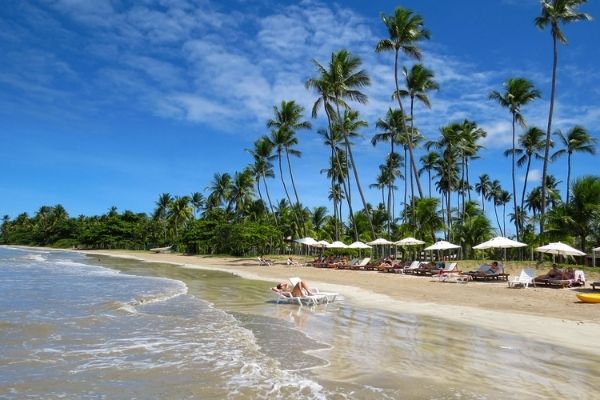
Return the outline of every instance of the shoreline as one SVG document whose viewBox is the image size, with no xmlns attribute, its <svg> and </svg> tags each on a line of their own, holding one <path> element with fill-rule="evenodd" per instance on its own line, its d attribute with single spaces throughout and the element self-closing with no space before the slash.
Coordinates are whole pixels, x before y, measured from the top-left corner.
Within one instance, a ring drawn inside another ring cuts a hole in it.
<svg viewBox="0 0 600 400">
<path fill-rule="evenodd" d="M 597 335 L 600 330 L 600 314 L 597 306 L 577 302 L 575 291 L 568 289 L 536 288 L 520 289 L 508 289 L 506 282 L 471 282 L 466 285 L 438 282 L 429 277 L 418 277 L 363 271 L 333 270 L 308 267 L 277 265 L 267 267 L 258 265 L 253 259 L 228 257 L 186 256 L 175 254 L 161 254 L 116 250 L 76 251 L 91 256 L 97 255 L 136 260 L 145 262 L 169 264 L 184 268 L 211 270 L 232 273 L 242 278 L 275 282 L 285 280 L 291 276 L 298 276 L 322 290 L 338 292 L 350 303 L 361 307 L 426 316 L 484 328 L 503 334 L 519 336 L 600 356 L 600 349 L 597 345 Z"/>
</svg>

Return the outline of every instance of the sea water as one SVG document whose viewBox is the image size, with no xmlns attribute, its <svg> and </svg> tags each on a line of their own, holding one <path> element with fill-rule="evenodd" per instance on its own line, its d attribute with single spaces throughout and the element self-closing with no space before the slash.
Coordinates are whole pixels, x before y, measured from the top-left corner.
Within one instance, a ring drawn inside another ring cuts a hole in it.
<svg viewBox="0 0 600 400">
<path fill-rule="evenodd" d="M 269 283 L 242 279 L 232 274 L 126 260 L 90 257 L 75 253 L 0 247 L 0 398 L 87 399 L 273 399 L 468 398 L 593 398 L 600 390 L 598 381 L 600 361 L 596 357 L 514 336 L 499 335 L 483 329 L 415 315 L 365 309 L 342 302 L 311 308 L 274 303 L 269 293 Z"/>
</svg>

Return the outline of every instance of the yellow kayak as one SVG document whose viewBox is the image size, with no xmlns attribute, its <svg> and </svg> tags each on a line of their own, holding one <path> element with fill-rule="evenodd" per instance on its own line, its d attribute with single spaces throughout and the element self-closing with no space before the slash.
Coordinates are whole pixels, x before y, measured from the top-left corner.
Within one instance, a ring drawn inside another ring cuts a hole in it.
<svg viewBox="0 0 600 400">
<path fill-rule="evenodd" d="M 600 303 L 600 293 L 579 293 L 575 295 L 579 298 L 580 301 L 587 303 Z"/>
</svg>

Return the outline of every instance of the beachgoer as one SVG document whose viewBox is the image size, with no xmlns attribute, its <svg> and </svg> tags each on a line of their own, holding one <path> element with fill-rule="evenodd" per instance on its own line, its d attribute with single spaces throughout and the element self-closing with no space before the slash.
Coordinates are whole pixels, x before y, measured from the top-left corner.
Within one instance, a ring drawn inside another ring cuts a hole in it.
<svg viewBox="0 0 600 400">
<path fill-rule="evenodd" d="M 546 274 L 538 276 L 534 278 L 534 281 L 541 282 L 545 281 L 549 279 L 561 279 L 563 275 L 563 271 L 559 269 L 557 264 L 553 264 L 551 270 Z"/>
<path fill-rule="evenodd" d="M 304 283 L 301 279 L 295 286 L 291 287 L 291 284 L 284 282 L 278 284 L 272 288 L 273 291 L 284 294 L 288 294 L 294 297 L 302 297 L 306 295 L 313 295 L 306 283 Z"/>
<path fill-rule="evenodd" d="M 287 262 L 288 267 L 290 265 L 297 265 L 298 263 L 291 258 L 293 257 L 288 257 Z"/>
<path fill-rule="evenodd" d="M 562 278 L 564 280 L 574 280 L 575 278 L 575 273 L 573 268 L 572 267 L 568 267 L 563 273 Z"/>
<path fill-rule="evenodd" d="M 482 265 L 478 271 L 472 271 L 473 274 L 481 276 L 494 275 L 500 273 L 500 268 L 498 264 L 498 262 L 494 261 L 489 265 Z M 482 268 L 485 266 L 487 266 L 487 269 Z"/>
</svg>

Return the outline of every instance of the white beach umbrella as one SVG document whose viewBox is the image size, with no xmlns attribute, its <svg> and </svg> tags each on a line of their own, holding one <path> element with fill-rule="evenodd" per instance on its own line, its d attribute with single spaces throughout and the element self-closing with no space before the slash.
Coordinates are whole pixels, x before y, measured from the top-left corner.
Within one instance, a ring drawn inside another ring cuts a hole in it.
<svg viewBox="0 0 600 400">
<path fill-rule="evenodd" d="M 321 240 L 317 242 L 320 247 L 326 247 L 331 244 L 330 243 L 324 240 Z"/>
<path fill-rule="evenodd" d="M 310 246 L 316 246 L 320 244 L 314 239 L 310 237 L 303 237 L 305 238 L 296 239 L 295 242 L 305 245 Z"/>
<path fill-rule="evenodd" d="M 407 246 L 420 245 L 426 243 L 413 237 L 408 237 L 401 240 L 394 242 L 395 245 L 402 246 Z"/>
<path fill-rule="evenodd" d="M 372 248 L 372 247 L 362 242 L 358 241 L 356 241 L 349 245 L 348 244 L 348 248 L 361 249 L 368 249 Z"/>
<path fill-rule="evenodd" d="M 523 247 L 527 246 L 527 244 L 512 240 L 505 237 L 500 236 L 479 244 L 473 247 L 473 249 L 481 250 L 493 248 L 510 248 Z"/>
<path fill-rule="evenodd" d="M 456 249 L 461 247 L 461 246 L 453 244 L 449 242 L 445 241 L 441 240 L 443 241 L 439 241 L 434 244 L 430 246 L 425 248 L 424 250 L 441 250 Z"/>
<path fill-rule="evenodd" d="M 385 245 L 389 245 L 394 243 L 384 238 L 379 238 L 370 242 L 367 242 L 367 244 L 372 246 Z"/>
<path fill-rule="evenodd" d="M 550 243 L 547 245 L 539 247 L 535 249 L 536 251 L 549 254 L 560 255 L 567 256 L 565 255 L 582 256 L 587 254 L 583 252 L 568 245 L 561 242 L 557 242 L 555 243 Z"/>
<path fill-rule="evenodd" d="M 348 248 L 348 246 L 342 242 L 340 241 L 335 241 L 325 247 L 330 248 Z"/>
</svg>

